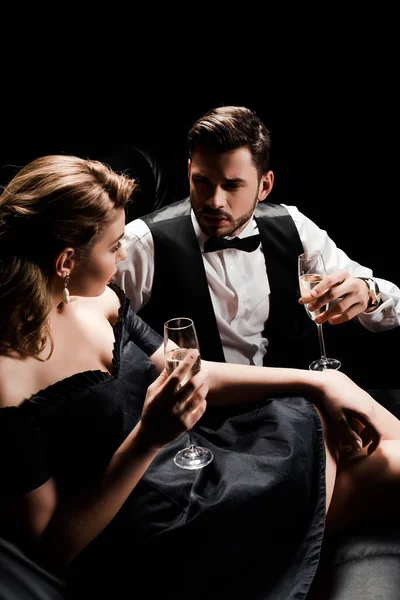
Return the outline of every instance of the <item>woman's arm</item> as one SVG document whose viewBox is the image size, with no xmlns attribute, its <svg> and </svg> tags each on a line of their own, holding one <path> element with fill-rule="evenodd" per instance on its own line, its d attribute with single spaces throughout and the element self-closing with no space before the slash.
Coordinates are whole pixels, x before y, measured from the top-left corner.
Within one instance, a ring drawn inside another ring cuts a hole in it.
<svg viewBox="0 0 400 600">
<path fill-rule="evenodd" d="M 226 405 L 260 401 L 269 396 L 275 397 L 301 395 L 307 397 L 324 411 L 337 426 L 345 444 L 351 444 L 354 449 L 359 449 L 360 445 L 369 445 L 369 453 L 373 452 L 377 447 L 383 434 L 381 420 L 377 419 L 376 412 L 377 404 L 372 397 L 341 372 L 329 370 L 321 372 L 300 369 L 265 367 L 211 362 L 202 360 L 202 368 L 206 367 L 209 374 L 209 384 L 210 390 L 206 401 L 211 405 Z M 163 365 L 163 349 L 162 347 L 151 357 L 159 370 Z M 362 440 L 355 427 L 355 418 L 365 427 Z"/>
<path fill-rule="evenodd" d="M 207 368 L 209 375 L 209 382 L 210 390 L 207 398 L 208 404 L 219 405 L 237 404 L 249 401 L 256 402 L 263 399 L 267 396 L 286 394 L 287 395 L 309 395 L 322 389 L 321 373 L 297 369 L 265 367 L 206 361 L 202 359 L 202 366 Z M 164 368 L 164 349 L 162 344 L 150 358 L 155 363 L 157 372 L 161 373 Z M 168 348 L 175 348 L 176 344 L 169 342 Z"/>
<path fill-rule="evenodd" d="M 202 368 L 206 368 L 208 372 L 209 391 L 207 400 L 210 405 L 221 405 L 242 404 L 248 402 L 257 402 L 269 396 L 292 395 L 298 395 L 309 396 L 322 405 L 341 401 L 346 402 L 350 386 L 353 395 L 357 392 L 357 401 L 368 399 L 374 402 L 372 398 L 341 372 L 327 370 L 322 372 L 291 368 L 270 367 L 213 362 L 202 360 Z M 164 356 L 163 345 L 151 357 L 159 373 L 164 367 Z M 171 341 L 169 347 L 176 347 Z"/>
</svg>

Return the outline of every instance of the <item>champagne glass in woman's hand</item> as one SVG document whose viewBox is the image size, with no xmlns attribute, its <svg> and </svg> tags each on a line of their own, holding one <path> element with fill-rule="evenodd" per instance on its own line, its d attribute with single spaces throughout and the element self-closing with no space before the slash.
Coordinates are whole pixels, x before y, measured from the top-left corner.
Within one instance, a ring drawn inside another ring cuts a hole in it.
<svg viewBox="0 0 400 600">
<path fill-rule="evenodd" d="M 174 370 L 190 351 L 194 349 L 199 349 L 196 331 L 192 320 L 185 317 L 169 319 L 164 325 L 164 340 L 165 362 L 168 374 L 171 374 Z M 179 467 L 192 470 L 201 468 L 210 463 L 213 459 L 213 453 L 208 449 L 195 445 L 193 441 L 193 431 L 189 429 L 189 446 L 183 449 L 176 454 L 174 458 L 174 463 Z M 192 375 L 195 375 L 200 369 L 200 353 L 192 368 Z M 171 348 L 170 340 L 175 343 L 178 347 Z"/>
<path fill-rule="evenodd" d="M 323 278 L 326 274 L 326 271 L 322 255 L 318 252 L 306 252 L 298 256 L 298 268 L 301 297 L 306 297 L 310 296 L 310 292 Z M 326 369 L 339 369 L 341 365 L 340 361 L 336 359 L 326 357 L 325 345 L 323 335 L 322 324 L 316 323 L 318 329 L 321 357 L 320 359 L 312 362 L 309 366 L 310 370 L 322 371 Z M 310 318 L 315 321 L 315 317 L 327 310 L 329 305 L 325 304 L 316 311 L 309 311 L 307 304 L 304 304 L 305 308 Z"/>
</svg>

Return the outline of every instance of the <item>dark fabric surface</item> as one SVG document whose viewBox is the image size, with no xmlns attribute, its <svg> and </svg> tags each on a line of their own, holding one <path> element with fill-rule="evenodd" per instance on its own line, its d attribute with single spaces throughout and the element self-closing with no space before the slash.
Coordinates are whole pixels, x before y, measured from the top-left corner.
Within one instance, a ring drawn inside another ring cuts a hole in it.
<svg viewBox="0 0 400 600">
<path fill-rule="evenodd" d="M 157 458 L 113 522 L 78 559 L 72 567 L 68 598 L 83 598 L 102 591 L 116 598 L 124 597 L 124 590 L 130 582 L 132 568 L 142 575 L 148 597 L 210 599 L 258 599 L 273 600 L 305 598 L 317 566 L 325 519 L 324 452 L 319 420 L 313 408 L 302 398 L 286 399 L 282 398 L 226 420 L 217 428 L 196 427 L 196 441 L 212 449 L 215 459 L 209 466 L 197 472 L 180 470 L 173 464 L 173 455 L 188 441 L 186 437 L 173 444 Z M 194 575 L 192 567 L 199 564 L 200 571 Z"/>
<path fill-rule="evenodd" d="M 305 598 L 317 567 L 325 520 L 325 456 L 321 423 L 313 405 L 304 398 L 275 398 L 244 408 L 210 410 L 195 429 L 197 441 L 211 448 L 215 457 L 212 463 L 200 471 L 186 471 L 175 466 L 172 456 L 188 442 L 187 434 L 161 451 L 110 525 L 79 556 L 68 571 L 67 598 L 125 597 L 134 580 L 146 582 L 146 596 L 178 599 L 213 598 L 283 600 Z M 100 471 L 114 449 L 139 419 L 148 383 L 154 378 L 153 364 L 148 357 L 163 341 L 157 334 L 148 331 L 143 323 L 129 308 L 125 298 L 119 322 L 115 327 L 114 376 L 99 372 L 84 372 L 68 378 L 34 396 L 20 408 L 2 412 L 3 433 L 11 444 L 19 419 L 33 423 L 40 434 L 34 438 L 39 446 L 37 484 L 51 473 L 64 493 L 74 493 Z M 16 480 L 25 478 L 22 464 L 20 476 L 8 481 L 8 494 L 16 490 Z M 29 445 L 19 451 L 19 464 L 23 463 L 20 455 L 31 450 Z M 192 564 L 200 564 L 200 570 L 194 578 Z M 30 476 L 27 480 L 28 490 L 36 481 Z M 141 597 L 133 590 L 132 597 Z M 25 488 L 18 483 L 18 491 Z M 12 456 L 9 451 L 2 456 Z"/>
<path fill-rule="evenodd" d="M 10 541 L 0 538 L 0 600 L 62 600 L 64 597 L 64 584 L 62 580 L 47 571 L 34 562 Z"/>
<path fill-rule="evenodd" d="M 309 594 L 308 600 L 398 600 L 400 596 L 400 524 L 398 519 L 394 523 L 389 518 L 386 523 L 381 522 L 374 527 L 367 523 L 351 533 L 328 537 L 324 542 L 319 569 Z"/>
</svg>

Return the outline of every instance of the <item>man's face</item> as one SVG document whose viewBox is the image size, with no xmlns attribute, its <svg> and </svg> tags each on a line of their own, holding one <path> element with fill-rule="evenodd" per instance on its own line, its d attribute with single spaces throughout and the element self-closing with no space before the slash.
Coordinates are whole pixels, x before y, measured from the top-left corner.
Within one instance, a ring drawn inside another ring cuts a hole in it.
<svg viewBox="0 0 400 600">
<path fill-rule="evenodd" d="M 221 153 L 201 148 L 196 149 L 188 166 L 191 204 L 201 228 L 206 235 L 219 237 L 237 235 L 245 226 L 251 217 L 256 205 L 260 200 L 264 200 L 271 190 L 273 183 L 273 174 L 270 170 L 259 180 L 257 171 L 251 160 L 251 154 L 247 147 L 242 147 L 235 150 Z"/>
</svg>

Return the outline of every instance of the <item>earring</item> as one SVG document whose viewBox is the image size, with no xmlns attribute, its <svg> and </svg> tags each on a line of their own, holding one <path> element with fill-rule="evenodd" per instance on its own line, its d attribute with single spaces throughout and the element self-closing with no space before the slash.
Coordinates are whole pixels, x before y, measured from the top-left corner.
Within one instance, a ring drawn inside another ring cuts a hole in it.
<svg viewBox="0 0 400 600">
<path fill-rule="evenodd" d="M 67 274 L 64 278 L 63 284 L 64 286 L 62 293 L 62 300 L 64 304 L 68 304 L 71 302 L 70 295 L 68 288 L 68 286 L 67 288 L 70 278 L 70 274 Z"/>
</svg>

